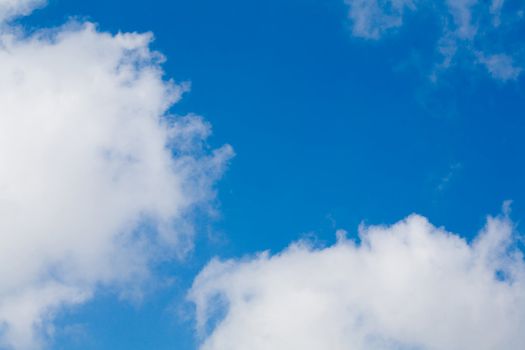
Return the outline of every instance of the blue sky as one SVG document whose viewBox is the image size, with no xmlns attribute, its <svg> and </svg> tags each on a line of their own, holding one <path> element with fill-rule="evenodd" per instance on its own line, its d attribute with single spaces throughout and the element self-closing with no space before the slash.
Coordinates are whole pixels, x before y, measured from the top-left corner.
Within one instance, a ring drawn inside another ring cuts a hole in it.
<svg viewBox="0 0 525 350">
<path fill-rule="evenodd" d="M 207 151 L 229 143 L 236 152 L 219 181 L 215 182 L 214 215 L 196 215 L 194 247 L 184 258 L 167 259 L 153 266 L 152 274 L 166 282 L 136 302 L 119 297 L 118 287 L 100 288 L 88 302 L 59 309 L 53 319 L 55 331 L 44 347 L 56 349 L 197 349 L 202 339 L 196 334 L 193 306 L 185 298 L 196 276 L 212 258 L 233 259 L 263 251 L 280 252 L 292 242 L 308 237 L 321 247 L 334 245 L 337 229 L 347 230 L 349 238 L 356 238 L 358 225 L 390 225 L 416 212 L 434 224 L 471 242 L 485 223 L 487 215 L 498 215 L 505 200 L 512 200 L 512 218 L 517 226 L 525 215 L 525 165 L 522 154 L 525 147 L 525 78 L 518 68 L 525 63 L 523 40 L 525 23 L 518 14 L 524 3 L 505 1 L 499 30 L 481 15 L 482 4 L 471 10 L 479 34 L 473 38 L 458 38 L 458 28 L 443 29 L 445 5 L 433 5 L 423 1 L 401 1 L 407 8 L 392 9 L 392 1 L 379 1 L 395 22 L 372 38 L 357 30 L 351 16 L 352 2 L 339 0 L 197 1 L 103 1 L 49 0 L 48 5 L 16 21 L 28 32 L 60 26 L 71 19 L 94 22 L 99 32 L 153 32 L 155 39 L 150 46 L 167 57 L 162 66 L 166 78 L 191 83 L 191 88 L 169 111 L 177 116 L 192 113 L 202 116 L 214 129 L 207 141 Z M 508 79 L 491 73 L 481 62 L 495 53 L 512 56 L 516 74 Z M 446 32 L 457 30 L 447 38 L 455 43 L 457 52 L 448 66 L 439 52 Z"/>
<path fill-rule="evenodd" d="M 176 1 L 172 3 L 129 1 L 102 2 L 52 1 L 47 7 L 23 20 L 36 27 L 60 25 L 71 16 L 89 19 L 108 31 L 152 31 L 156 37 L 153 46 L 168 58 L 164 66 L 167 77 L 192 83 L 191 91 L 172 111 L 179 114 L 193 112 L 204 116 L 213 126 L 212 144 L 231 143 L 237 155 L 219 186 L 222 218 L 215 228 L 229 236 L 234 254 L 274 247 L 281 248 L 302 233 L 315 230 L 328 239 L 332 238 L 332 217 L 338 227 L 354 227 L 362 220 L 378 223 L 389 223 L 411 212 L 421 213 L 456 232 L 476 232 L 487 213 L 494 213 L 505 199 L 513 199 L 516 218 L 521 212 L 523 166 L 516 158 L 522 148 L 523 79 L 501 84 L 481 69 L 457 67 L 445 72 L 438 83 L 432 84 L 428 78 L 439 30 L 423 18 L 412 18 L 397 34 L 372 42 L 351 36 L 345 3 L 330 1 L 270 1 L 263 3 L 231 1 L 226 4 L 209 1 Z M 441 183 L 452 172 L 449 182 L 439 191 Z"/>
</svg>

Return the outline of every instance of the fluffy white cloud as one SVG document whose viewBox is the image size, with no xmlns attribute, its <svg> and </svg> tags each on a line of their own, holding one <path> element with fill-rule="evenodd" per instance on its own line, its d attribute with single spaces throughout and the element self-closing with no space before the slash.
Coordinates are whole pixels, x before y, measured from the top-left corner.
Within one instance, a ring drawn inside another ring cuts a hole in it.
<svg viewBox="0 0 525 350">
<path fill-rule="evenodd" d="M 525 342 L 525 265 L 521 254 L 514 246 L 513 225 L 506 216 L 488 218 L 486 226 L 472 243 L 433 225 L 422 217 L 414 215 L 392 226 L 360 227 L 360 243 L 349 240 L 340 231 L 337 244 L 323 249 L 316 249 L 303 242 L 295 243 L 283 252 L 273 256 L 266 252 L 250 259 L 211 262 L 196 279 L 188 297 L 195 303 L 198 328 L 205 338 L 201 350 L 279 350 L 408 349 L 434 350 L 475 349 L 522 349 Z"/>
<path fill-rule="evenodd" d="M 497 80 L 506 81 L 517 79 L 521 73 L 522 60 L 518 60 L 522 56 L 521 34 L 508 34 L 519 25 L 515 24 L 521 20 L 520 11 L 510 10 L 506 15 L 507 22 L 501 20 L 505 4 L 505 0 L 493 0 L 489 3 L 476 0 L 448 0 L 441 2 L 426 0 L 344 0 L 349 7 L 349 18 L 354 36 L 374 40 L 382 38 L 385 34 L 402 26 L 406 13 L 421 11 L 431 11 L 441 27 L 441 36 L 436 45 L 437 52 L 442 56 L 442 61 L 436 65 L 430 76 L 434 81 L 438 72 L 448 68 L 458 61 L 459 54 L 465 56 L 464 60 L 469 63 L 473 62 L 486 68 L 491 77 Z M 508 52 L 498 52 L 502 47 L 518 48 Z M 509 39 L 514 41 L 513 45 L 508 44 Z M 480 55 L 487 59 L 479 59 Z"/>
<path fill-rule="evenodd" d="M 6 25 L 0 32 L 0 175 L 0 347 L 26 350 L 38 348 L 49 331 L 54 312 L 66 305 L 84 302 L 103 286 L 129 291 L 150 277 L 149 268 L 159 259 L 172 258 L 191 249 L 192 223 L 191 217 L 197 207 L 203 208 L 213 197 L 213 185 L 232 153 L 228 146 L 210 151 L 204 142 L 210 131 L 209 125 L 197 116 L 175 117 L 167 115 L 169 108 L 179 99 L 186 87 L 164 79 L 161 67 L 162 55 L 149 49 L 152 35 L 131 33 L 113 35 L 99 31 L 91 23 L 71 23 L 59 28 L 41 31 L 28 36 Z M 25 13 L 28 2 L 1 1 L 4 18 L 6 8 L 17 14 Z"/>
</svg>

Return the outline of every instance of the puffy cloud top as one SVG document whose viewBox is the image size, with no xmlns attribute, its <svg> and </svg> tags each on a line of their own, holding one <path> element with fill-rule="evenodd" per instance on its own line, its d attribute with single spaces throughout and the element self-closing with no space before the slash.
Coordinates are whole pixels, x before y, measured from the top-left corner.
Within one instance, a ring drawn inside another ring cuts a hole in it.
<svg viewBox="0 0 525 350">
<path fill-rule="evenodd" d="M 161 67 L 162 56 L 148 48 L 152 35 L 131 33 L 113 35 L 99 31 L 90 23 L 71 23 L 63 27 L 26 36 L 5 26 L 0 36 L 0 188 L 0 345 L 20 349 L 38 348 L 55 310 L 61 306 L 86 301 L 99 287 L 110 286 L 129 290 L 149 277 L 149 266 L 159 259 L 182 254 L 191 248 L 192 223 L 191 214 L 194 208 L 204 205 L 214 197 L 212 187 L 232 152 L 228 146 L 210 152 L 204 142 L 210 131 L 209 125 L 197 116 L 175 117 L 167 113 L 186 88 L 164 79 Z M 22 14 L 31 2 L 1 1 L 2 13 Z"/>
<path fill-rule="evenodd" d="M 263 253 L 251 259 L 220 261 L 214 260 L 197 277 L 189 296 L 196 306 L 198 328 L 204 338 L 201 350 L 277 350 L 410 349 L 436 350 L 471 349 L 522 349 L 525 342 L 525 266 L 521 252 L 514 247 L 513 226 L 507 217 L 490 217 L 485 227 L 471 244 L 458 236 L 433 226 L 423 217 L 413 215 L 390 227 L 376 226 L 360 228 L 360 243 L 348 240 L 339 232 L 337 245 L 318 250 L 301 241 L 275 256 Z"/>
</svg>

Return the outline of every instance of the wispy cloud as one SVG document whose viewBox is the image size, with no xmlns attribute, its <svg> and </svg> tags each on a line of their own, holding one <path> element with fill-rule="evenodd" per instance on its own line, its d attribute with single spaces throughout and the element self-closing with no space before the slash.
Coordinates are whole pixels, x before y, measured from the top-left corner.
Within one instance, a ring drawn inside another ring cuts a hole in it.
<svg viewBox="0 0 525 350">
<path fill-rule="evenodd" d="M 30 14 L 35 8 L 39 7 L 44 6 L 47 1 L 45 0 L 0 0 L 0 25 L 5 21 L 12 19 L 16 17 Z"/>
<path fill-rule="evenodd" d="M 519 27 L 518 23 L 522 20 L 520 12 L 513 7 L 506 9 L 504 0 L 494 0 L 488 3 L 477 0 L 448 0 L 444 2 L 435 2 L 428 0 L 391 0 L 379 1 L 345 0 L 349 7 L 349 17 L 352 27 L 352 34 L 357 37 L 378 40 L 388 33 L 402 26 L 407 13 L 429 12 L 433 14 L 440 26 L 441 34 L 440 38 L 436 43 L 436 50 L 441 56 L 441 61 L 435 63 L 433 71 L 429 75 L 433 81 L 437 80 L 440 72 L 446 70 L 459 61 L 468 62 L 484 67 L 492 78 L 503 82 L 517 79 L 521 75 L 523 62 L 522 57 L 523 46 L 520 34 L 508 34 Z"/>
<path fill-rule="evenodd" d="M 457 174 L 457 172 L 461 170 L 462 166 L 461 163 L 455 163 L 450 166 L 446 175 L 441 178 L 437 187 L 437 190 L 440 192 L 444 191 L 449 185 L 452 180 Z"/>
<path fill-rule="evenodd" d="M 480 63 L 486 67 L 488 71 L 494 78 L 502 81 L 515 80 L 519 77 L 523 69 L 520 67 L 515 66 L 513 58 L 505 54 L 484 55 L 483 53 L 477 53 L 477 57 Z"/>
<path fill-rule="evenodd" d="M 349 17 L 352 22 L 352 32 L 355 36 L 368 39 L 378 39 L 387 32 L 402 26 L 404 13 L 409 10 L 414 10 L 415 6 L 414 1 L 410 0 L 345 0 L 349 7 Z"/>
</svg>

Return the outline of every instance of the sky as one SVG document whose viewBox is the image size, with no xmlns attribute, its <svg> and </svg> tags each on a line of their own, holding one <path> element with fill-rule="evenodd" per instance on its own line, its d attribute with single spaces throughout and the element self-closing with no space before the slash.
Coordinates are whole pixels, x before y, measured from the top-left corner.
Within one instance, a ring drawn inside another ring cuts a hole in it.
<svg viewBox="0 0 525 350">
<path fill-rule="evenodd" d="M 233 350 L 402 349 L 522 349 L 525 343 L 525 270 L 521 221 L 525 216 L 525 121 L 525 2 L 518 0 L 309 0 L 225 1 L 195 0 L 151 1 L 0 0 L 0 301 L 0 349 L 30 350 L 123 349 Z"/>
</svg>

